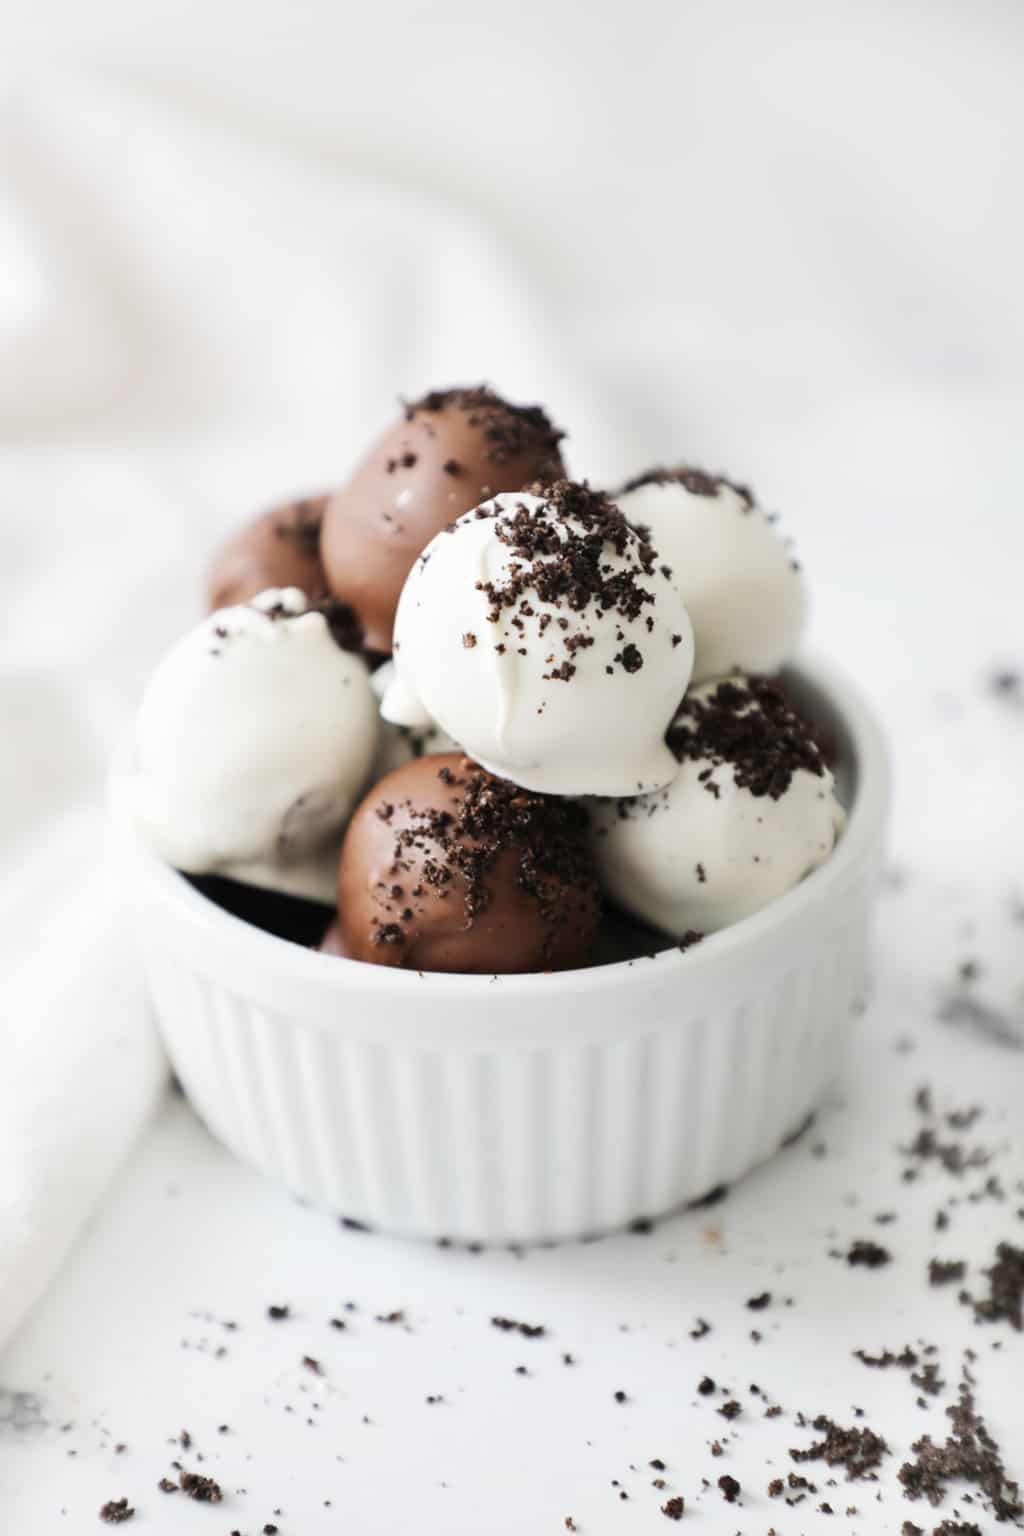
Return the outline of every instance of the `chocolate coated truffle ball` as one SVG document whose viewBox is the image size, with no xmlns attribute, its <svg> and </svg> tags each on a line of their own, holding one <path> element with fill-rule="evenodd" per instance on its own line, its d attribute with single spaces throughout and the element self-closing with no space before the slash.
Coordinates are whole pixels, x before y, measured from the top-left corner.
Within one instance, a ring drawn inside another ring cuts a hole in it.
<svg viewBox="0 0 1024 1536">
<path fill-rule="evenodd" d="M 209 612 L 239 604 L 268 589 L 299 587 L 311 601 L 320 601 L 329 594 L 319 554 L 320 532 L 327 496 L 313 496 L 277 507 L 246 523 L 234 532 L 221 547 L 212 562 L 207 585 L 207 602 Z"/>
<path fill-rule="evenodd" d="M 513 406 L 484 386 L 433 392 L 406 406 L 402 418 L 386 430 L 344 486 L 329 499 L 324 518 L 321 553 L 331 591 L 354 609 L 364 628 L 368 648 L 390 652 L 396 603 L 410 568 L 427 543 L 448 524 L 497 492 L 519 490 L 536 481 L 551 482 L 565 474 L 558 445 L 562 436 L 539 406 Z"/>
<path fill-rule="evenodd" d="M 462 755 L 454 753 L 416 759 L 384 777 L 358 807 L 346 833 L 339 866 L 338 893 L 340 950 L 349 957 L 377 964 L 421 970 L 486 974 L 566 969 L 586 964 L 598 929 L 600 904 L 592 861 L 587 849 L 587 815 L 575 802 L 528 792 L 493 776 Z"/>
</svg>

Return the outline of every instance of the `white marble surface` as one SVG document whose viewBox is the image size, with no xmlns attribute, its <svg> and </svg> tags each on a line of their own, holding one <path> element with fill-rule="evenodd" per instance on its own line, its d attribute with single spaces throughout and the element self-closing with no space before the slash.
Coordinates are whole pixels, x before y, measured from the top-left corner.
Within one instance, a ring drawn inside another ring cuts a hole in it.
<svg viewBox="0 0 1024 1536">
<path fill-rule="evenodd" d="M 0 1530 L 26 1536 L 97 1529 L 100 1504 L 124 1494 L 138 1510 L 131 1532 L 207 1531 L 504 1533 L 670 1530 L 658 1506 L 678 1492 L 698 1530 L 897 1532 L 908 1517 L 930 1531 L 944 1514 L 903 1500 L 896 1473 L 918 1433 L 939 1434 L 966 1347 L 976 1348 L 977 1399 L 1016 1477 L 1024 1479 L 1021 1338 L 1005 1322 L 979 1327 L 951 1289 L 927 1286 L 930 1256 L 965 1259 L 976 1295 L 997 1241 L 1024 1243 L 1024 924 L 1024 699 L 990 686 L 998 669 L 1024 669 L 1020 347 L 1020 8 L 1007 4 L 828 7 L 640 3 L 625 30 L 562 3 L 508 17 L 500 52 L 479 7 L 388 0 L 353 28 L 319 0 L 283 29 L 264 4 L 135 8 L 13 3 L 0 72 L 5 159 L 0 186 L 0 592 L 5 620 L 0 702 L 16 748 L 0 757 L 0 912 L 5 958 L 62 945 L 54 913 L 98 856 L 93 817 L 103 761 L 153 656 L 193 614 L 200 567 L 220 530 L 260 502 L 338 476 L 399 391 L 485 374 L 510 392 L 545 399 L 572 430 L 570 462 L 599 480 L 681 452 L 750 478 L 796 537 L 814 592 L 813 644 L 854 673 L 877 702 L 893 742 L 897 786 L 889 887 L 880 901 L 875 999 L 855 1028 L 838 1096 L 805 1138 L 711 1209 L 678 1216 L 651 1233 L 525 1256 L 440 1252 L 347 1232 L 260 1183 L 216 1148 L 180 1101 L 168 1101 L 40 1305 L 0 1359 Z M 855 1405 L 891 1445 L 879 1483 L 826 1487 L 793 1509 L 765 1492 L 812 1433 L 794 1424 L 797 1410 L 853 1425 Z M 983 1115 L 955 1138 L 991 1151 L 992 1165 L 957 1177 L 932 1164 L 903 1183 L 923 1082 L 942 1112 L 978 1103 Z M 947 1391 L 922 1409 L 903 1370 L 870 1371 L 851 1355 L 921 1339 L 937 1344 Z M 157 1491 L 183 1426 L 226 1495 L 214 1510 Z M 883 1241 L 893 1261 L 873 1272 L 829 1256 L 862 1236 Z M 744 1412 L 730 1425 L 695 1389 L 705 1372 L 732 1389 Z M 493 1313 L 545 1324 L 550 1336 L 530 1341 L 489 1327 Z M 715 1483 L 724 1471 L 742 1481 L 742 1506 L 725 1504 Z M 993 1173 L 1006 1198 L 969 1199 Z M 946 1233 L 932 1228 L 938 1204 L 955 1197 Z M 652 1489 L 651 1458 L 667 1462 L 666 1491 Z M 786 1412 L 766 1420 L 755 1382 Z M 766 1288 L 774 1300 L 757 1315 L 743 1303 Z M 265 1319 L 270 1302 L 291 1304 L 288 1322 Z M 404 1308 L 410 1330 L 372 1319 Z"/>
</svg>

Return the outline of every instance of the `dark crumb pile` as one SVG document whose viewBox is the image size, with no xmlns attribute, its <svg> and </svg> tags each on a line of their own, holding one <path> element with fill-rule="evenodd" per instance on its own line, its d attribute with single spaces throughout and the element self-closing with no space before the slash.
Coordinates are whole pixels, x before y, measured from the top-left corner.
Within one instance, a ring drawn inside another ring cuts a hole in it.
<svg viewBox="0 0 1024 1536">
<path fill-rule="evenodd" d="M 864 1267 L 872 1269 L 882 1267 L 890 1262 L 892 1255 L 885 1247 L 870 1239 L 855 1239 L 845 1254 L 846 1263 L 852 1267 Z"/>
<path fill-rule="evenodd" d="M 380 944 L 402 944 L 416 916 L 409 899 L 417 900 L 417 885 L 406 892 L 401 878 L 413 871 L 440 894 L 459 876 L 464 883 L 464 908 L 467 927 L 486 909 L 490 899 L 489 877 L 500 857 L 513 850 L 518 860 L 517 884 L 538 903 L 548 936 L 545 947 L 553 943 L 560 923 L 567 920 L 565 892 L 596 889 L 592 861 L 585 839 L 586 811 L 567 799 L 534 793 L 490 774 L 465 758 L 457 776 L 446 765 L 437 771 L 448 787 L 459 790 L 453 811 L 407 807 L 412 825 L 396 831 L 393 869 L 396 879 L 387 918 L 378 920 L 373 942 Z M 384 805 L 377 812 L 385 820 L 390 820 L 395 808 Z"/>
<path fill-rule="evenodd" d="M 920 1351 L 911 1349 L 908 1343 L 897 1355 L 886 1349 L 879 1355 L 871 1355 L 862 1349 L 854 1350 L 854 1356 L 863 1364 L 877 1370 L 888 1370 L 894 1365 L 910 1371 L 910 1379 L 920 1392 L 925 1392 L 932 1398 L 940 1393 L 946 1383 L 941 1378 L 935 1359 L 923 1359 L 923 1357 L 938 1354 L 935 1344 L 924 1344 Z"/>
<path fill-rule="evenodd" d="M 733 481 L 723 475 L 709 473 L 693 466 L 678 465 L 672 467 L 656 466 L 629 480 L 622 485 L 617 494 L 622 495 L 649 485 L 680 484 L 693 495 L 714 497 L 723 486 L 730 488 L 744 501 L 748 509 L 754 507 L 755 499 L 749 488 Z"/>
<path fill-rule="evenodd" d="M 590 623 L 611 617 L 630 622 L 638 620 L 655 601 L 655 592 L 642 581 L 656 579 L 654 550 L 629 524 L 608 496 L 579 483 L 562 480 L 543 490 L 544 507 L 531 509 L 525 503 L 499 516 L 496 506 L 486 504 L 477 510 L 476 517 L 495 519 L 495 535 L 511 550 L 510 572 L 503 581 L 477 583 L 490 602 L 487 620 L 495 625 L 504 618 L 519 637 L 525 638 L 529 621 L 535 620 L 538 637 L 550 634 L 551 653 L 544 659 L 551 669 L 544 677 L 569 682 L 577 671 L 577 656 L 595 643 Z M 619 628 L 615 637 L 624 643 L 614 659 L 628 674 L 638 672 L 644 665 L 644 653 Z M 625 568 L 612 568 L 608 559 L 608 549 L 627 560 Z M 549 612 L 537 613 L 535 600 L 560 610 L 556 619 Z M 586 615 L 586 623 L 574 622 L 569 615 Z M 556 658 L 556 645 L 567 653 L 564 659 Z M 653 619 L 648 616 L 647 631 L 653 631 Z"/>
<path fill-rule="evenodd" d="M 931 1126 L 921 1128 L 913 1141 L 904 1149 L 905 1155 L 921 1162 L 938 1162 L 945 1171 L 958 1176 L 970 1169 L 985 1167 L 990 1160 L 990 1155 L 981 1148 L 967 1149 L 962 1142 L 953 1140 L 943 1141 Z"/>
<path fill-rule="evenodd" d="M 838 1425 L 825 1415 L 820 1415 L 812 1421 L 812 1427 L 824 1437 L 806 1449 L 790 1448 L 790 1458 L 797 1462 L 823 1460 L 830 1466 L 840 1466 L 846 1469 L 847 1479 L 876 1478 L 876 1469 L 889 1451 L 886 1440 L 867 1427 L 846 1428 Z"/>
<path fill-rule="evenodd" d="M 213 1478 L 185 1470 L 179 1470 L 179 1487 L 187 1496 L 197 1502 L 208 1503 L 220 1503 L 223 1498 L 222 1488 Z"/>
<path fill-rule="evenodd" d="M 973 1522 L 966 1522 L 945 1519 L 938 1525 L 933 1527 L 931 1536 L 983 1536 L 982 1529 Z M 904 1521 L 901 1528 L 902 1536 L 928 1536 L 923 1528 L 910 1521 Z"/>
<path fill-rule="evenodd" d="M 418 412 L 436 413 L 452 407 L 466 412 L 469 424 L 479 428 L 488 445 L 487 458 L 498 465 L 526 455 L 547 451 L 553 472 L 559 468 L 559 445 L 566 434 L 554 426 L 544 410 L 538 405 L 522 406 L 509 403 L 486 385 L 468 387 L 455 387 L 429 392 L 416 401 L 402 403 L 407 421 L 412 421 Z M 445 464 L 445 473 L 458 474 L 458 467 Z"/>
<path fill-rule="evenodd" d="M 966 1272 L 966 1261 L 952 1260 L 941 1260 L 933 1257 L 928 1264 L 928 1272 L 929 1284 L 934 1287 L 938 1287 L 962 1280 Z"/>
<path fill-rule="evenodd" d="M 718 1478 L 718 1485 L 727 1503 L 733 1503 L 737 1501 L 742 1490 L 741 1485 L 735 1478 L 728 1474 L 724 1474 Z"/>
<path fill-rule="evenodd" d="M 1015 1330 L 1021 1331 L 1024 1324 L 1024 1249 L 1016 1247 L 1007 1242 L 1001 1242 L 997 1245 L 994 1264 L 984 1272 L 989 1281 L 989 1295 L 976 1300 L 966 1292 L 961 1292 L 961 1300 L 973 1307 L 976 1319 L 983 1322 L 1008 1321 Z"/>
<path fill-rule="evenodd" d="M 906 1345 L 898 1355 L 887 1349 L 874 1355 L 862 1349 L 854 1350 L 855 1357 L 868 1367 L 879 1369 L 888 1369 L 892 1367 L 904 1368 L 910 1371 L 910 1380 L 922 1392 L 932 1396 L 936 1395 L 946 1386 L 939 1374 L 939 1366 L 933 1358 L 937 1353 L 936 1345 L 922 1345 L 919 1351 Z"/>
<path fill-rule="evenodd" d="M 1018 1484 L 1008 1476 L 999 1447 L 976 1409 L 972 1390 L 973 1380 L 966 1368 L 956 1402 L 945 1409 L 953 1429 L 944 1444 L 938 1447 L 927 1434 L 912 1445 L 915 1460 L 906 1462 L 900 1468 L 899 1479 L 909 1499 L 927 1498 L 933 1506 L 941 1503 L 949 1484 L 969 1482 L 979 1487 L 997 1521 L 1018 1520 L 1024 1512 Z"/>
<path fill-rule="evenodd" d="M 99 1519 L 105 1523 L 113 1525 L 123 1523 L 132 1519 L 135 1514 L 135 1509 L 129 1505 L 127 1499 L 124 1497 L 106 1502 L 99 1511 Z"/>
<path fill-rule="evenodd" d="M 287 508 L 287 514 L 274 520 L 273 529 L 275 537 L 297 544 L 304 555 L 314 559 L 319 557 L 320 534 L 325 507 L 325 498 L 305 498 Z"/>
<path fill-rule="evenodd" d="M 821 747 L 810 724 L 794 712 L 779 689 L 762 679 L 724 680 L 704 699 L 691 695 L 685 699 L 665 739 L 678 760 L 704 760 L 709 766 L 700 774 L 706 790 L 717 797 L 719 790 L 711 772 L 716 765 L 730 764 L 737 787 L 748 789 L 754 797 L 767 796 L 777 800 L 786 792 L 795 773 L 801 769 L 820 777 L 826 769 Z"/>
<path fill-rule="evenodd" d="M 534 1325 L 501 1316 L 493 1316 L 491 1320 L 491 1325 L 500 1331 L 517 1333 L 523 1337 L 531 1339 L 543 1337 L 546 1331 L 544 1325 Z"/>
</svg>

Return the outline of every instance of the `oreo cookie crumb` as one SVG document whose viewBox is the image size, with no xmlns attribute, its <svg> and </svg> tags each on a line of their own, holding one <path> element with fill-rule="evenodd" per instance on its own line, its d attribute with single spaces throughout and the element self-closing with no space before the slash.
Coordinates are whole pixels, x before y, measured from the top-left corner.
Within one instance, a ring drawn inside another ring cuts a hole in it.
<svg viewBox="0 0 1024 1536">
<path fill-rule="evenodd" d="M 982 1322 L 1008 1321 L 1017 1332 L 1021 1331 L 1024 1324 L 1024 1249 L 1016 1247 L 1007 1242 L 997 1244 L 993 1266 L 983 1271 L 989 1282 L 989 1295 L 977 1300 L 965 1291 L 961 1293 L 961 1300 L 972 1307 L 977 1321 Z"/>
<path fill-rule="evenodd" d="M 886 1349 L 881 1354 L 873 1355 L 861 1348 L 854 1351 L 854 1357 L 858 1359 L 865 1365 L 872 1368 L 886 1369 L 892 1366 L 897 1366 L 912 1369 L 919 1363 L 919 1355 L 907 1345 L 898 1355 Z"/>
<path fill-rule="evenodd" d="M 530 453 L 542 459 L 541 477 L 555 476 L 561 469 L 559 445 L 565 436 L 564 432 L 554 427 L 545 411 L 538 405 L 519 406 L 507 401 L 486 384 L 475 386 L 463 386 L 431 391 L 414 401 L 402 402 L 406 419 L 411 422 L 418 413 L 434 414 L 452 407 L 465 412 L 470 424 L 479 428 L 487 445 L 486 456 L 491 462 L 499 465 Z M 443 467 L 451 476 L 460 472 L 454 460 L 448 460 Z"/>
<path fill-rule="evenodd" d="M 678 1521 L 682 1519 L 685 1511 L 685 1502 L 682 1496 L 674 1496 L 668 1500 L 661 1507 L 662 1514 L 671 1520 Z"/>
<path fill-rule="evenodd" d="M 733 1503 L 737 1501 L 742 1490 L 741 1485 L 738 1480 L 728 1474 L 724 1474 L 718 1478 L 718 1485 L 726 1502 Z"/>
<path fill-rule="evenodd" d="M 485 502 L 476 512 L 477 518 L 494 520 L 495 537 L 511 551 L 510 567 L 501 580 L 477 582 L 477 588 L 489 599 L 488 621 L 496 625 L 504 618 L 523 636 L 528 627 L 535 627 L 539 638 L 551 630 L 552 644 L 560 644 L 569 658 L 556 662 L 554 652 L 547 658 L 552 670 L 543 675 L 550 680 L 571 682 L 577 671 L 577 658 L 594 644 L 593 625 L 612 615 L 627 621 L 637 621 L 655 601 L 655 592 L 644 582 L 656 577 L 654 552 L 606 495 L 582 483 L 561 480 L 543 490 L 544 506 L 535 509 L 522 502 L 511 512 Z M 627 642 L 614 659 L 629 675 L 642 669 L 645 658 L 634 642 Z M 549 611 L 537 613 L 535 600 L 558 611 L 554 626 Z M 617 569 L 608 561 L 609 548 L 621 558 Z M 626 640 L 621 630 L 616 638 Z"/>
<path fill-rule="evenodd" d="M 973 1379 L 965 1366 L 957 1401 L 945 1409 L 952 1428 L 943 1445 L 938 1447 L 927 1434 L 913 1444 L 914 1460 L 905 1462 L 899 1470 L 899 1480 L 908 1499 L 927 1498 L 933 1506 L 941 1503 L 949 1484 L 967 1482 L 977 1486 L 997 1521 L 1019 1521 L 1024 1512 L 1018 1483 L 1009 1477 L 998 1445 L 977 1411 L 973 1394 Z"/>
<path fill-rule="evenodd" d="M 847 1428 L 837 1424 L 825 1415 L 819 1415 L 811 1423 L 811 1427 L 824 1437 L 807 1448 L 790 1448 L 789 1453 L 792 1460 L 799 1463 L 822 1460 L 829 1466 L 842 1466 L 846 1471 L 848 1480 L 877 1477 L 877 1468 L 885 1456 L 889 1454 L 889 1448 L 884 1438 L 865 1426 Z"/>
<path fill-rule="evenodd" d="M 871 1269 L 876 1269 L 884 1266 L 891 1262 L 892 1256 L 889 1250 L 870 1239 L 855 1239 L 845 1254 L 846 1263 L 852 1267 L 865 1267 Z"/>
<path fill-rule="evenodd" d="M 931 1258 L 928 1264 L 928 1274 L 929 1284 L 934 1287 L 942 1286 L 962 1280 L 966 1273 L 966 1262 L 955 1260 L 941 1260 L 937 1258 Z"/>
<path fill-rule="evenodd" d="M 543 1325 L 534 1325 L 495 1315 L 491 1320 L 491 1326 L 503 1332 L 514 1332 L 525 1338 L 532 1339 L 543 1337 L 547 1331 Z"/>
<path fill-rule="evenodd" d="M 755 506 L 755 499 L 749 488 L 719 474 L 712 474 L 693 466 L 681 464 L 672 467 L 656 466 L 624 482 L 616 494 L 622 495 L 650 485 L 680 484 L 693 495 L 715 497 L 723 486 L 737 493 L 749 511 Z"/>
<path fill-rule="evenodd" d="M 124 1523 L 134 1518 L 136 1509 L 128 1504 L 127 1498 L 123 1498 L 107 1501 L 99 1511 L 99 1518 L 102 1522 L 113 1525 Z"/>
<path fill-rule="evenodd" d="M 222 1488 L 213 1478 L 192 1472 L 181 1470 L 179 1480 L 180 1490 L 196 1502 L 207 1503 L 220 1503 L 223 1498 Z"/>
<path fill-rule="evenodd" d="M 775 685 L 761 678 L 723 680 L 705 697 L 686 696 L 665 738 L 677 761 L 700 761 L 713 768 L 729 765 L 736 787 L 747 789 L 754 797 L 782 798 L 798 770 L 823 778 L 826 770 L 825 758 L 813 727 L 794 712 L 782 692 Z M 702 778 L 705 790 L 716 796 L 720 791 L 712 771 Z"/>
<path fill-rule="evenodd" d="M 516 883 L 537 904 L 544 928 L 543 953 L 551 952 L 563 928 L 600 900 L 593 860 L 586 838 L 587 812 L 566 798 L 537 794 L 489 773 L 464 757 L 457 773 L 444 765 L 437 774 L 452 792 L 452 809 L 421 808 L 410 802 L 405 806 L 408 824 L 395 830 L 394 868 L 416 867 L 426 884 L 442 892 L 457 882 L 469 928 L 490 906 L 492 871 L 505 854 L 514 855 Z M 411 907 L 387 907 L 374 932 L 375 943 L 401 945 L 415 932 L 415 915 Z"/>
</svg>

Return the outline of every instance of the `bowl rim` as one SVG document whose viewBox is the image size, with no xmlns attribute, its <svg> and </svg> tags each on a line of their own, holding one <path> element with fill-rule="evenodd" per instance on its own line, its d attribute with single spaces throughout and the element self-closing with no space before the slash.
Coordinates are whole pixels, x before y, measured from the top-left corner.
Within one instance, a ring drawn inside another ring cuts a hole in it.
<svg viewBox="0 0 1024 1536">
<path fill-rule="evenodd" d="M 118 835 L 129 845 L 135 862 L 162 901 L 182 922 L 215 938 L 218 932 L 234 952 L 249 948 L 254 964 L 265 970 L 272 954 L 275 976 L 301 985 L 400 998 L 441 1000 L 446 996 L 457 1002 L 493 994 L 495 984 L 519 998 L 573 996 L 635 984 L 638 977 L 665 980 L 674 972 L 694 983 L 741 948 L 764 940 L 827 902 L 846 877 L 879 842 L 887 817 L 890 792 L 890 764 L 882 729 L 860 689 L 833 663 L 803 656 L 783 670 L 827 698 L 851 744 L 856 768 L 855 788 L 843 836 L 828 860 L 792 889 L 757 912 L 683 950 L 671 943 L 653 955 L 557 972 L 478 974 L 428 972 L 374 965 L 304 947 L 264 931 L 225 910 L 195 888 L 149 847 L 132 822 L 124 789 L 130 747 L 126 741 L 115 754 L 108 781 L 108 807 Z"/>
</svg>

